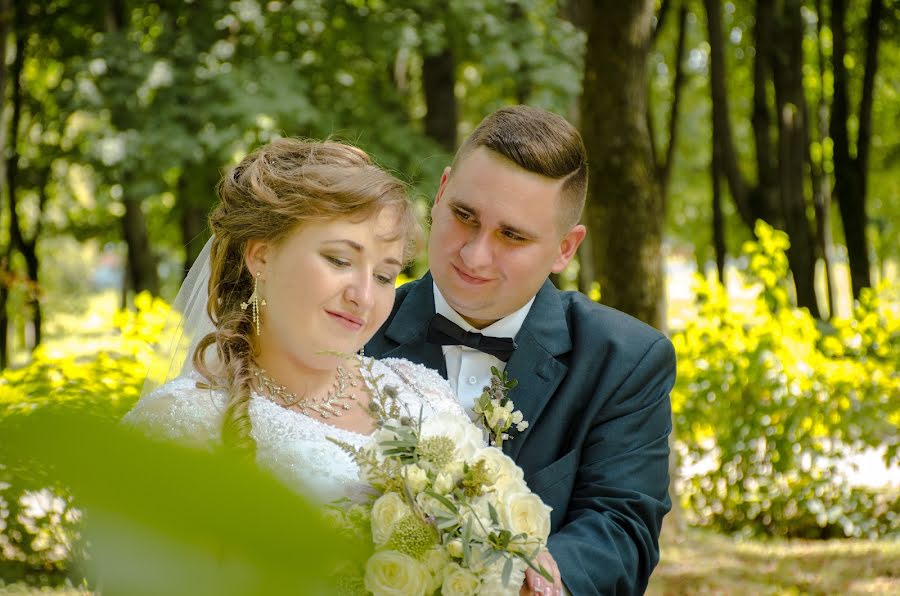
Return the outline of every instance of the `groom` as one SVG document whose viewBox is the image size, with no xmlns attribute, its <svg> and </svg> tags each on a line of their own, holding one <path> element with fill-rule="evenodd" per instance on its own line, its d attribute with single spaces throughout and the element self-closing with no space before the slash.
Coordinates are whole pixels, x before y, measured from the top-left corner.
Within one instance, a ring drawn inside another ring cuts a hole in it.
<svg viewBox="0 0 900 596">
<path fill-rule="evenodd" d="M 622 313 L 595 303 L 578 293 L 557 291 L 546 277 L 565 269 L 587 232 L 578 222 L 585 202 L 587 179 L 585 149 L 578 131 L 562 117 L 532 107 L 518 106 L 501 109 L 487 117 L 463 144 L 450 167 L 445 169 L 433 207 L 429 252 L 430 274 L 399 289 L 391 317 L 366 347 L 369 356 L 407 358 L 438 370 L 451 383 L 463 405 L 469 409 L 490 378 L 493 365 L 519 382 L 509 395 L 530 426 L 504 443 L 504 450 L 524 471 L 528 486 L 552 508 L 552 527 L 545 561 L 572 594 L 642 594 L 659 556 L 658 537 L 663 517 L 669 509 L 667 440 L 672 426 L 669 396 L 676 372 L 672 344 L 658 331 Z M 540 589 L 539 576 L 529 575 L 530 586 Z"/>
</svg>

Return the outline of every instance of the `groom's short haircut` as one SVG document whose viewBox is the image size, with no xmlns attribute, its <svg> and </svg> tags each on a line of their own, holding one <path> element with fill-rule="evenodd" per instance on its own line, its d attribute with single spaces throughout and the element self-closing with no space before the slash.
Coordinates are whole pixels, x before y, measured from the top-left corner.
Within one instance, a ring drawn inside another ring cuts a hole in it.
<svg viewBox="0 0 900 596">
<path fill-rule="evenodd" d="M 518 105 L 500 109 L 487 116 L 464 142 L 457 152 L 451 167 L 451 177 L 457 164 L 470 153 L 481 146 L 487 149 L 527 171 L 556 180 L 564 179 L 560 195 L 560 223 L 566 231 L 579 221 L 585 202 L 588 181 L 586 151 L 580 134 L 574 126 L 561 116 L 545 110 L 523 105 Z"/>
</svg>

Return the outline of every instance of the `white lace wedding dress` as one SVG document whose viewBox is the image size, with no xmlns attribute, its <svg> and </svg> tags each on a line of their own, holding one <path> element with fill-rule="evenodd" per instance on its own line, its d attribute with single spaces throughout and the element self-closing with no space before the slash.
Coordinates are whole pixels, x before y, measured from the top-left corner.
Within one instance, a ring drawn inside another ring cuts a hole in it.
<svg viewBox="0 0 900 596">
<path fill-rule="evenodd" d="M 369 441 L 369 436 L 336 427 L 326 422 L 280 406 L 261 395 L 253 393 L 250 404 L 251 434 L 257 444 L 257 461 L 295 490 L 322 502 L 352 495 L 360 485 L 357 466 L 347 453 L 327 439 L 331 437 L 359 447 Z M 198 373 L 194 372 L 167 383 L 141 399 L 122 421 L 145 430 L 150 435 L 211 449 L 221 441 L 221 426 L 226 397 L 223 391 L 197 389 L 197 382 L 203 380 Z M 380 389 L 392 385 L 397 391 L 399 400 L 416 416 L 421 409 L 425 418 L 436 412 L 451 412 L 467 418 L 448 383 L 434 370 L 400 359 L 386 359 L 373 362 L 371 374 L 362 367 L 364 379 L 371 384 L 378 376 Z"/>
</svg>

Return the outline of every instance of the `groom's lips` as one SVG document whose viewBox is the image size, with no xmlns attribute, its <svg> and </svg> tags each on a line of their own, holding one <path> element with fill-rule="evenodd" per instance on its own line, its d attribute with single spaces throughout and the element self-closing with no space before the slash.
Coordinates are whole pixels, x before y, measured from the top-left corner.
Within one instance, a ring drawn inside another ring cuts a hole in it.
<svg viewBox="0 0 900 596">
<path fill-rule="evenodd" d="M 473 275 L 467 272 L 461 268 L 455 265 L 451 264 L 451 266 L 460 278 L 465 282 L 469 284 L 475 285 L 479 285 L 486 284 L 492 280 Z"/>
<path fill-rule="evenodd" d="M 365 325 L 365 320 L 357 316 L 341 311 L 336 311 L 326 310 L 326 313 L 337 322 L 350 330 L 357 331 Z"/>
</svg>

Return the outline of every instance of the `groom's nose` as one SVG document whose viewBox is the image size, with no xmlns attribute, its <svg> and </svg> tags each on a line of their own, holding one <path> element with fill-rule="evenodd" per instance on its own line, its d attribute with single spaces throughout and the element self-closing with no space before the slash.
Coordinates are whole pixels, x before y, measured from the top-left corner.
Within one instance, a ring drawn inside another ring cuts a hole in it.
<svg viewBox="0 0 900 596">
<path fill-rule="evenodd" d="M 480 230 L 471 235 L 460 249 L 459 254 L 465 266 L 475 273 L 481 268 L 489 266 L 493 260 L 493 249 L 491 239 L 487 232 Z"/>
</svg>

